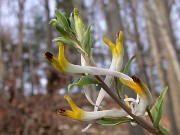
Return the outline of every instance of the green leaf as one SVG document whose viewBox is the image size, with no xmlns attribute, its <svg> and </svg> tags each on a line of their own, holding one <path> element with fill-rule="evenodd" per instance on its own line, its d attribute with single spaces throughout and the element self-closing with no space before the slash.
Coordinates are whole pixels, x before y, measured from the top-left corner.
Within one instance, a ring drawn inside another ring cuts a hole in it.
<svg viewBox="0 0 180 135">
<path fill-rule="evenodd" d="M 130 69 L 130 65 L 135 58 L 137 56 L 134 56 L 136 55 L 132 56 L 122 70 L 124 71 L 121 71 L 125 74 L 128 74 Z"/>
<path fill-rule="evenodd" d="M 78 8 L 74 8 L 73 15 L 74 13 L 74 19 L 75 29 L 77 37 L 78 40 L 81 41 L 84 34 L 86 30 L 84 23 L 80 15 L 79 14 L 78 10 L 76 9 Z"/>
<path fill-rule="evenodd" d="M 55 28 L 56 28 L 60 35 L 68 40 L 70 40 L 74 41 L 74 39 L 70 36 L 68 32 L 63 29 L 59 24 L 55 23 L 53 24 Z"/>
<path fill-rule="evenodd" d="M 170 134 L 166 128 L 164 126 L 160 125 L 159 126 L 160 131 L 166 135 L 170 135 Z"/>
<path fill-rule="evenodd" d="M 131 121 L 130 118 L 124 117 L 117 119 L 107 118 L 103 118 L 99 120 L 96 121 L 96 123 L 107 126 L 112 126 L 124 123 L 127 123 Z"/>
<path fill-rule="evenodd" d="M 82 47 L 89 56 L 91 55 L 92 42 L 91 38 L 91 34 L 90 29 L 92 25 L 92 23 L 88 28 L 86 32 L 84 34 L 81 41 L 81 45 Z"/>
<path fill-rule="evenodd" d="M 126 64 L 121 70 L 121 72 L 127 75 L 128 75 L 130 68 L 130 66 L 132 62 L 135 58 L 137 56 L 134 56 L 136 55 L 132 56 Z M 122 95 L 123 88 L 123 84 L 117 79 L 117 86 L 119 94 L 120 95 Z"/>
<path fill-rule="evenodd" d="M 62 27 L 67 30 L 69 30 L 69 26 L 67 18 L 66 18 L 65 14 L 64 14 L 58 11 L 60 10 L 56 9 L 55 10 L 55 15 L 57 18 L 57 23 Z"/>
<path fill-rule="evenodd" d="M 155 103 L 151 110 L 151 112 L 153 119 L 153 123 L 156 128 L 160 128 L 159 125 L 160 120 L 162 116 L 162 108 L 163 100 L 168 89 L 168 87 L 165 87 L 158 98 L 157 98 Z"/>
<path fill-rule="evenodd" d="M 72 45 L 80 51 L 86 54 L 86 53 L 76 41 L 71 35 L 60 26 L 56 23 L 55 25 L 54 23 L 54 26 L 62 37 L 64 37 L 61 39 L 65 41 L 65 39 L 67 44 L 68 42 L 72 44 L 70 45 Z"/>
<path fill-rule="evenodd" d="M 71 87 L 76 85 L 79 86 L 87 85 L 92 84 L 100 84 L 101 82 L 97 80 L 94 76 L 88 75 L 87 76 L 83 76 L 78 80 L 74 82 L 68 86 L 68 91 L 69 91 Z"/>
<path fill-rule="evenodd" d="M 73 13 L 71 13 L 69 18 L 70 26 L 71 29 L 74 33 L 75 31 L 75 26 L 74 22 Z"/>
</svg>

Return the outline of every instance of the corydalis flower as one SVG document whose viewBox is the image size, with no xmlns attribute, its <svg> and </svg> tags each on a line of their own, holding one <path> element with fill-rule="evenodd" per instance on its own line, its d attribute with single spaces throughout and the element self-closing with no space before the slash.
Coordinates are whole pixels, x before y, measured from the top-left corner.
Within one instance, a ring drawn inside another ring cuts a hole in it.
<svg viewBox="0 0 180 135">
<path fill-rule="evenodd" d="M 131 80 L 132 82 L 132 78 L 131 78 L 128 76 L 124 74 L 119 72 L 106 69 L 96 67 L 86 66 L 75 65 L 70 63 L 65 59 L 64 54 L 64 47 L 62 43 L 60 42 L 58 42 L 59 47 L 59 51 L 58 58 L 54 57 L 50 52 L 47 52 L 43 55 L 45 59 L 49 62 L 58 70 L 64 73 L 68 73 L 81 74 L 88 73 L 86 74 L 97 75 L 105 75 L 114 76 L 119 78 L 123 78 L 127 80 Z"/>
<path fill-rule="evenodd" d="M 58 42 L 59 49 L 59 53 L 58 58 L 56 58 L 49 52 L 47 52 L 43 55 L 46 60 L 51 63 L 54 67 L 62 72 L 66 72 L 67 69 L 68 71 L 69 63 L 65 58 L 64 55 L 60 55 L 63 54 L 64 54 L 64 47 L 61 42 Z"/>
<path fill-rule="evenodd" d="M 130 98 L 125 99 L 125 101 L 132 101 L 132 102 L 134 105 L 134 109 L 132 108 L 133 113 L 137 116 L 143 116 L 145 114 L 147 107 L 151 105 L 152 103 L 152 96 L 147 86 L 142 82 L 135 76 L 132 76 L 133 81 L 128 80 L 121 78 L 120 79 L 121 82 L 129 87 L 133 90 L 138 94 L 138 96 L 137 100 Z"/>
<path fill-rule="evenodd" d="M 124 51 L 123 46 L 123 34 L 121 30 L 120 32 L 116 34 L 116 44 L 114 44 L 104 35 L 102 38 L 105 43 L 110 47 L 112 55 L 112 60 L 111 64 L 110 69 L 113 70 L 117 71 L 120 70 L 121 66 L 122 66 L 123 58 Z"/>
<path fill-rule="evenodd" d="M 90 122 L 92 122 L 99 119 L 108 117 L 109 118 L 116 118 L 123 117 L 129 115 L 123 110 L 108 110 L 93 112 L 88 112 L 83 110 L 76 106 L 72 99 L 68 96 L 64 96 L 65 100 L 66 99 L 72 110 L 67 110 L 63 108 L 58 110 L 57 113 L 62 116 L 66 116 L 76 120 Z"/>
<path fill-rule="evenodd" d="M 113 71 L 119 71 L 122 65 L 123 61 L 123 56 L 124 52 L 123 45 L 123 35 L 122 31 L 121 31 L 116 34 L 116 44 L 114 44 L 104 35 L 102 38 L 104 42 L 108 45 L 111 51 L 112 57 L 111 64 L 109 69 Z M 104 97 L 107 93 L 105 92 L 103 88 L 102 87 L 98 95 L 94 109 L 94 111 L 97 111 Z M 111 87 L 113 84 L 114 77 L 112 76 L 106 76 L 105 80 L 104 81 L 108 87 Z M 83 128 L 83 132 L 84 132 L 93 124 L 89 124 L 84 130 Z"/>
<path fill-rule="evenodd" d="M 116 45 L 114 44 L 105 36 L 102 37 L 104 42 L 110 47 L 112 55 L 112 59 L 110 67 L 110 70 L 115 71 L 119 71 L 122 65 L 124 51 L 123 46 L 123 33 L 120 31 L 121 32 L 117 33 L 116 38 Z M 96 105 L 99 106 L 106 93 L 103 89 L 102 87 L 99 93 L 98 97 L 96 101 Z M 112 76 L 106 76 L 105 80 L 104 81 L 108 87 L 111 87 L 113 83 L 114 77 Z M 95 111 L 99 108 L 95 107 Z"/>
</svg>

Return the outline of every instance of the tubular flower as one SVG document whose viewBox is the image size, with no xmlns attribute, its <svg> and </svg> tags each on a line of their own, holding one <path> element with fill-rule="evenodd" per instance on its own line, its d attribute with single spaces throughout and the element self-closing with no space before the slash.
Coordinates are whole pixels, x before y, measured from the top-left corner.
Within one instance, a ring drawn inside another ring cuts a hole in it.
<svg viewBox="0 0 180 135">
<path fill-rule="evenodd" d="M 120 31 L 121 32 L 117 33 L 116 38 L 116 45 L 114 44 L 105 36 L 102 37 L 104 42 L 110 47 L 112 55 L 112 61 L 110 66 L 110 70 L 115 71 L 119 71 L 122 65 L 124 51 L 123 46 L 123 39 L 122 41 L 123 37 L 122 38 L 123 34 L 123 33 Z M 96 101 L 96 105 L 99 106 L 106 93 L 101 87 L 101 89 L 99 93 L 98 97 Z M 114 78 L 111 76 L 106 76 L 105 80 L 104 81 L 107 85 L 107 86 L 111 87 L 113 83 L 112 83 Z M 99 108 L 95 107 L 95 111 Z"/>
<path fill-rule="evenodd" d="M 123 78 L 120 78 L 120 80 L 123 84 L 128 86 L 129 87 L 134 91 L 136 92 L 138 96 L 136 100 L 132 98 L 128 98 L 124 100 L 126 101 L 131 101 L 133 105 L 131 105 L 131 108 L 133 112 L 136 116 L 143 116 L 145 114 L 147 107 L 151 105 L 152 103 L 152 96 L 147 86 L 142 82 L 135 76 L 132 76 L 133 81 L 127 80 Z M 132 107 L 133 106 L 135 107 Z"/>
<path fill-rule="evenodd" d="M 88 112 L 83 110 L 76 106 L 72 99 L 68 96 L 64 96 L 65 100 L 66 99 L 70 106 L 72 110 L 60 109 L 57 111 L 58 114 L 62 116 L 66 116 L 76 120 L 90 122 L 92 122 L 99 119 L 108 117 L 109 118 L 117 118 L 127 116 L 129 115 L 124 111 L 122 110 L 108 110 L 93 112 Z"/>
<path fill-rule="evenodd" d="M 112 60 L 110 68 L 112 70 L 116 70 L 116 71 L 120 70 L 121 66 L 122 66 L 123 58 L 124 51 L 123 46 L 123 34 L 121 30 L 120 32 L 116 34 L 116 45 L 111 42 L 105 35 L 102 37 L 103 41 L 110 47 L 112 55 Z"/>
<path fill-rule="evenodd" d="M 60 42 L 58 42 L 59 50 L 58 58 L 56 58 L 49 52 L 47 52 L 43 55 L 46 60 L 51 63 L 54 67 L 62 72 L 66 72 L 68 69 L 69 66 L 70 68 L 70 63 L 65 59 L 64 54 L 64 47 L 62 43 Z"/>
<path fill-rule="evenodd" d="M 58 70 L 64 73 L 68 73 L 81 74 L 88 73 L 86 74 L 97 75 L 103 75 L 114 76 L 120 78 L 124 78 L 124 79 L 132 81 L 132 80 L 133 79 L 128 76 L 122 73 L 115 71 L 114 71 L 107 69 L 100 68 L 96 67 L 86 66 L 75 65 L 70 63 L 65 59 L 64 54 L 64 48 L 63 44 L 59 42 L 58 44 L 59 46 L 59 51 L 58 58 L 56 58 L 49 52 L 47 52 L 43 55 L 45 59 L 49 62 Z"/>
<path fill-rule="evenodd" d="M 109 46 L 112 54 L 112 61 L 109 69 L 115 71 L 119 71 L 122 65 L 124 51 L 123 46 L 123 35 L 122 31 L 121 31 L 116 34 L 116 45 L 111 42 L 105 35 L 102 37 L 103 41 Z M 94 109 L 96 112 L 101 102 L 106 94 L 106 93 L 102 87 L 98 95 L 96 102 L 96 104 L 95 104 L 91 102 L 93 101 L 89 100 L 91 104 L 92 104 L 96 107 Z M 110 76 L 106 76 L 105 80 L 103 81 L 105 82 L 107 86 L 111 87 L 112 86 L 114 77 Z M 82 65 L 86 65 L 82 63 L 86 63 L 86 61 L 82 58 L 83 61 L 82 62 L 81 61 Z"/>
</svg>

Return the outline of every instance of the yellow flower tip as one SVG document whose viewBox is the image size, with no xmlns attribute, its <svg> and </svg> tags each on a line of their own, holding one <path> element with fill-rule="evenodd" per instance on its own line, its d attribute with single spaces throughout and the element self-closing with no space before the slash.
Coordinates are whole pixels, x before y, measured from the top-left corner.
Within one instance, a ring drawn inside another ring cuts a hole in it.
<svg viewBox="0 0 180 135">
<path fill-rule="evenodd" d="M 46 60 L 54 66 L 54 67 L 62 72 L 64 72 L 64 67 L 60 64 L 62 63 L 58 61 L 58 59 L 53 56 L 54 55 L 49 52 L 47 52 L 43 54 L 44 59 Z"/>
<path fill-rule="evenodd" d="M 123 54 L 121 53 L 122 51 L 121 47 L 122 49 L 121 44 L 120 42 L 119 44 L 120 40 L 116 42 L 116 45 L 114 44 L 104 35 L 102 38 L 105 43 L 110 47 L 113 58 L 115 56 L 116 57 L 120 57 L 121 59 L 120 54 Z"/>
<path fill-rule="evenodd" d="M 65 59 L 64 52 L 64 45 L 60 42 L 58 42 L 59 49 L 58 60 L 61 66 L 61 67 L 63 70 L 64 72 L 65 68 L 69 65 L 69 62 Z"/>
<path fill-rule="evenodd" d="M 65 95 L 64 97 L 67 101 L 73 111 L 82 110 L 78 107 L 77 107 L 73 101 L 69 96 Z"/>
<path fill-rule="evenodd" d="M 121 37 L 122 39 L 123 34 L 121 30 L 120 33 L 119 31 L 116 35 L 116 38 L 120 39 Z"/>
<path fill-rule="evenodd" d="M 64 98 L 66 99 L 70 106 L 72 110 L 73 111 L 67 110 L 62 108 L 57 111 L 58 114 L 62 116 L 66 116 L 76 120 L 82 120 L 82 119 L 84 112 L 83 110 L 82 110 L 74 104 L 73 100 L 68 96 L 65 95 Z"/>
<path fill-rule="evenodd" d="M 128 98 L 128 95 L 125 94 L 125 98 Z"/>
<path fill-rule="evenodd" d="M 111 50 L 115 49 L 115 45 L 104 35 L 103 35 L 102 39 L 106 45 L 107 44 L 110 48 Z"/>
<path fill-rule="evenodd" d="M 125 101 L 126 105 L 129 106 L 130 106 L 130 105 L 129 101 Z M 128 95 L 125 95 L 125 98 L 128 98 Z"/>
<path fill-rule="evenodd" d="M 72 99 L 68 96 L 66 95 L 65 94 L 64 99 L 69 100 L 67 99 Z"/>
<path fill-rule="evenodd" d="M 123 35 L 122 31 L 121 31 L 117 33 L 116 36 L 116 50 L 118 54 L 119 55 L 123 55 Z"/>
<path fill-rule="evenodd" d="M 58 45 L 61 46 L 62 45 L 63 47 L 63 43 L 62 42 L 58 42 Z"/>
<path fill-rule="evenodd" d="M 120 40 L 119 41 L 121 44 L 123 40 L 123 32 L 121 31 L 117 33 L 116 36 L 116 40 Z"/>
<path fill-rule="evenodd" d="M 146 91 L 148 91 L 144 86 L 144 85 L 141 81 L 140 79 L 135 76 L 132 76 L 133 81 L 122 79 L 124 78 L 120 78 L 120 81 L 124 84 L 128 86 L 133 90 L 140 96 L 146 96 L 147 97 L 148 96 L 148 92 Z"/>
<path fill-rule="evenodd" d="M 64 45 L 60 42 L 58 42 L 59 50 L 59 54 L 62 58 L 63 55 L 64 57 Z M 60 55 L 60 54 L 61 54 L 62 55 Z"/>
</svg>

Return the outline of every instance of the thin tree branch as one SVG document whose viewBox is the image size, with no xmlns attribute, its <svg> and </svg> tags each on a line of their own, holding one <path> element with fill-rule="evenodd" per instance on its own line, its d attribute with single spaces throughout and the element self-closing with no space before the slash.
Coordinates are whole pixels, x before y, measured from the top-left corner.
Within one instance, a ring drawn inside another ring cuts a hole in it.
<svg viewBox="0 0 180 135">
<path fill-rule="evenodd" d="M 154 121 L 151 113 L 148 107 L 147 110 L 146 110 L 152 123 L 154 123 Z"/>
</svg>

